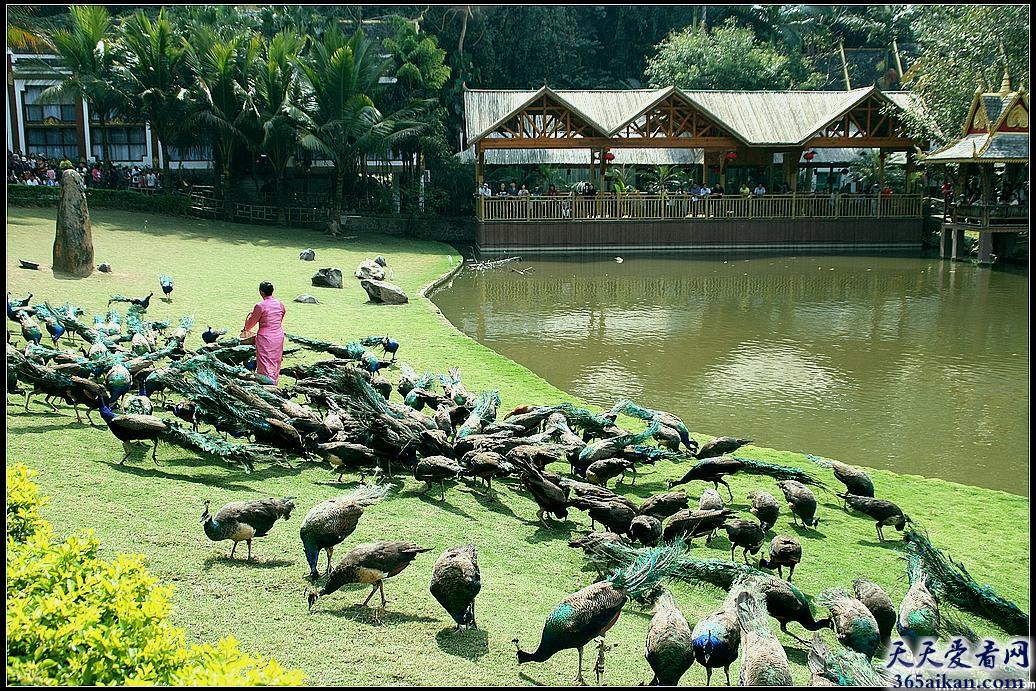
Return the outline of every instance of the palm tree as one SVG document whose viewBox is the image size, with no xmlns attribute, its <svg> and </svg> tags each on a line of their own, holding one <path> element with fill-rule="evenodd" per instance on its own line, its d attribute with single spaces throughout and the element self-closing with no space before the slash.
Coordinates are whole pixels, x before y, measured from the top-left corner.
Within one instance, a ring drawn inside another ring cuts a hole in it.
<svg viewBox="0 0 1036 691">
<path fill-rule="evenodd" d="M 232 217 L 232 208 L 230 204 L 231 168 L 235 147 L 247 142 L 244 131 L 258 116 L 253 103 L 253 72 L 261 43 L 258 36 L 248 35 L 221 36 L 209 27 L 199 26 L 192 33 L 186 59 L 195 83 L 194 93 L 200 107 L 196 115 L 197 122 L 204 127 L 211 138 L 217 188 L 225 205 L 225 213 L 228 220 Z"/>
<path fill-rule="evenodd" d="M 123 23 L 121 34 L 126 53 L 117 64 L 120 80 L 138 111 L 150 124 L 158 137 L 163 159 L 163 179 L 170 180 L 168 148 L 171 142 L 181 141 L 183 132 L 192 128 L 187 100 L 188 94 L 187 41 L 176 37 L 163 6 L 154 21 L 141 10 L 136 11 Z"/>
<path fill-rule="evenodd" d="M 305 79 L 306 93 L 302 109 L 302 145 L 327 157 L 336 169 L 332 190 L 332 218 L 336 220 L 341 217 L 342 197 L 347 173 L 355 174 L 361 155 L 380 149 L 398 139 L 416 133 L 423 125 L 412 120 L 420 108 L 406 108 L 389 117 L 384 117 L 375 104 L 380 78 L 385 74 L 388 63 L 377 55 L 374 45 L 359 29 L 347 40 L 335 26 L 325 31 L 321 40 L 312 42 L 310 52 L 306 59 L 301 59 L 296 63 Z"/>
<path fill-rule="evenodd" d="M 88 103 L 92 114 L 98 117 L 102 136 L 102 157 L 104 161 L 110 161 L 108 122 L 125 105 L 126 99 L 114 83 L 115 33 L 113 22 L 106 8 L 100 5 L 70 6 L 71 26 L 67 29 L 57 29 L 43 33 L 48 49 L 60 57 L 60 72 L 48 62 L 40 61 L 58 74 L 59 83 L 44 90 L 39 97 L 40 103 L 54 103 L 84 100 Z M 81 152 L 81 157 L 90 158 L 90 145 L 88 141 L 86 152 Z"/>
<path fill-rule="evenodd" d="M 304 116 L 299 111 L 299 104 L 302 98 L 300 76 L 292 59 L 301 52 L 304 41 L 299 35 L 289 30 L 283 30 L 276 35 L 265 45 L 265 53 L 259 56 L 255 73 L 255 93 L 253 102 L 258 115 L 257 126 L 252 132 L 254 145 L 256 149 L 267 155 L 272 165 L 274 181 L 274 194 L 277 201 L 279 221 L 284 222 L 286 173 L 287 165 L 297 150 L 300 136 L 298 124 Z"/>
</svg>

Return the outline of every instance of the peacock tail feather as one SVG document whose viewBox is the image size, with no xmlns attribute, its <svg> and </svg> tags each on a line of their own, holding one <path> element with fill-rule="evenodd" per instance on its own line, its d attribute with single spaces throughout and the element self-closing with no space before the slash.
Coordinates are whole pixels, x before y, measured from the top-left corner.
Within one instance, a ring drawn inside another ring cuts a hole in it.
<svg viewBox="0 0 1036 691">
<path fill-rule="evenodd" d="M 923 575 L 929 588 L 936 597 L 947 600 L 955 606 L 994 622 L 1010 635 L 1027 635 L 1029 630 L 1029 616 L 1014 603 L 1000 596 L 991 586 L 977 584 L 962 564 L 956 562 L 932 545 L 924 533 L 911 527 L 905 533 L 908 577 L 911 583 Z"/>
<path fill-rule="evenodd" d="M 594 433 L 599 433 L 615 424 L 613 418 L 603 415 L 597 415 L 593 413 L 588 409 L 576 406 L 570 403 L 562 403 L 553 407 L 563 414 L 569 422 L 569 424 L 582 429 L 587 432 Z"/>
<path fill-rule="evenodd" d="M 687 544 L 681 543 L 668 544 L 642 549 L 636 558 L 624 567 L 616 570 L 605 579 L 617 588 L 626 592 L 631 598 L 643 601 L 652 600 L 662 593 L 662 584 L 673 577 L 688 552 Z"/>
<path fill-rule="evenodd" d="M 752 474 L 769 476 L 780 480 L 784 479 L 795 480 L 805 484 L 827 489 L 827 484 L 801 469 L 742 457 L 735 456 L 736 460 L 741 461 L 744 465 L 740 472 Z"/>
<path fill-rule="evenodd" d="M 833 464 L 830 460 L 808 453 L 803 453 L 804 457 L 808 460 L 823 468 L 828 469 L 833 468 Z"/>
<path fill-rule="evenodd" d="M 168 422 L 169 429 L 163 436 L 164 440 L 187 449 L 210 454 L 242 465 L 247 473 L 252 473 L 257 462 L 277 462 L 280 457 L 280 451 L 274 447 L 262 444 L 229 442 L 213 436 L 197 432 L 172 422 Z"/>
</svg>

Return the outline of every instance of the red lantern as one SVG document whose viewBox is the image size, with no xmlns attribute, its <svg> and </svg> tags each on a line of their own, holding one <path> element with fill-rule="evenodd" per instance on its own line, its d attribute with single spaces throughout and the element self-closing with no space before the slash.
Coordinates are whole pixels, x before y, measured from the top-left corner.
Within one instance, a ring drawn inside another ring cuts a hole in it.
<svg viewBox="0 0 1036 691">
<path fill-rule="evenodd" d="M 615 159 L 615 155 L 612 152 L 608 151 L 605 155 L 605 160 L 610 163 L 611 162 Z"/>
<path fill-rule="evenodd" d="M 729 162 L 736 160 L 738 154 L 734 151 L 728 151 L 725 155 L 725 160 Z"/>
<path fill-rule="evenodd" d="M 804 153 L 804 157 L 807 162 L 807 163 L 812 161 L 812 160 L 815 156 L 815 152 L 811 150 Z"/>
</svg>

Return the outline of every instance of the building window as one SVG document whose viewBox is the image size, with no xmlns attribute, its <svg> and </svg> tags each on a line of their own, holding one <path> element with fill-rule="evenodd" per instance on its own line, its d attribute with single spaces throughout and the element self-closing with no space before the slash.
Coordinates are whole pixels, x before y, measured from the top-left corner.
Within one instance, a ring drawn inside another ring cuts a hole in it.
<svg viewBox="0 0 1036 691">
<path fill-rule="evenodd" d="M 39 123 L 52 124 L 75 124 L 75 103 L 37 104 L 40 94 L 48 87 L 38 86 L 26 86 L 23 93 L 24 101 L 24 117 L 27 124 Z"/>
<path fill-rule="evenodd" d="M 58 159 L 67 158 L 71 160 L 78 159 L 79 155 L 76 130 L 72 128 L 54 127 L 26 127 L 25 131 L 26 137 L 26 153 L 40 154 L 49 159 Z"/>
<path fill-rule="evenodd" d="M 146 146 L 146 134 L 143 126 L 122 126 L 102 128 L 96 125 L 91 128 L 91 155 L 98 160 L 104 160 L 104 128 L 108 134 L 108 150 L 111 161 L 130 162 L 139 162 L 145 159 L 147 151 Z"/>
<path fill-rule="evenodd" d="M 207 145 L 198 145 L 187 148 L 181 148 L 174 146 L 168 146 L 168 154 L 170 162 L 176 161 L 187 162 L 212 162 L 211 146 Z"/>
</svg>

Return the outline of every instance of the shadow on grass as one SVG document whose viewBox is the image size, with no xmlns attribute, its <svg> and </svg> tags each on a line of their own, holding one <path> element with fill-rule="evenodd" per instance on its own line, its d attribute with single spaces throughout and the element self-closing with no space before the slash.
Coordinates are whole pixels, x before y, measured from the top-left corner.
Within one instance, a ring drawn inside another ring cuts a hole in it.
<svg viewBox="0 0 1036 691">
<path fill-rule="evenodd" d="M 563 522 L 552 522 L 550 528 L 547 528 L 537 521 L 521 520 L 526 525 L 537 529 L 525 538 L 526 541 L 533 544 L 557 540 L 562 540 L 566 542 L 570 540 L 572 532 L 575 527 L 568 519 Z"/>
<path fill-rule="evenodd" d="M 816 528 L 804 527 L 800 524 L 791 523 L 787 527 L 792 530 L 801 537 L 807 537 L 811 539 L 825 539 L 828 537 Z"/>
<path fill-rule="evenodd" d="M 519 671 L 518 676 L 521 679 L 525 681 L 530 685 L 535 686 L 547 686 L 547 683 L 534 678 L 530 676 L 524 671 Z M 567 684 L 570 685 L 574 685 L 575 681 L 568 681 Z"/>
<path fill-rule="evenodd" d="M 464 629 L 458 632 L 455 626 L 450 626 L 438 632 L 436 639 L 438 647 L 445 653 L 470 660 L 474 662 L 489 652 L 488 640 L 488 633 L 479 629 Z"/>
<path fill-rule="evenodd" d="M 515 518 L 518 518 L 511 508 L 500 500 L 499 495 L 495 489 L 491 493 L 470 489 L 466 492 L 475 499 L 486 510 Z"/>
<path fill-rule="evenodd" d="M 901 551 L 905 549 L 906 541 L 899 539 L 891 539 L 887 538 L 882 542 L 878 542 L 876 534 L 873 540 L 868 540 L 862 539 L 856 542 L 858 544 L 865 547 L 875 547 L 897 551 Z"/>
<path fill-rule="evenodd" d="M 474 520 L 470 514 L 463 510 L 454 506 L 449 503 L 449 491 L 447 491 L 445 500 L 440 499 L 438 487 L 434 485 L 427 495 L 420 491 L 412 493 L 407 496 L 412 496 L 425 503 L 439 508 L 443 510 L 463 517 L 470 520 Z"/>
<path fill-rule="evenodd" d="M 258 544 L 253 540 L 252 560 L 248 560 L 246 545 L 238 545 L 238 551 L 244 551 L 244 556 L 235 551 L 235 556 L 231 558 L 229 549 L 223 554 L 211 554 L 206 557 L 203 563 L 203 569 L 210 570 L 216 563 L 233 568 L 262 569 L 275 569 L 295 565 L 297 561 L 276 558 L 268 559 L 256 555 Z"/>
<path fill-rule="evenodd" d="M 121 464 L 115 459 L 108 464 L 115 470 L 143 477 L 150 477 L 174 479 L 206 486 L 217 486 L 223 489 L 253 492 L 256 491 L 251 486 L 234 482 L 227 482 L 227 474 L 186 475 L 179 473 L 169 472 L 163 469 L 165 466 L 146 465 L 142 466 L 128 465 L 133 459 L 131 455 L 126 464 Z M 172 465 L 176 467 L 198 467 L 210 465 L 200 461 L 193 463 L 170 464 L 166 463 L 166 466 Z M 239 468 L 237 470 L 243 475 L 244 471 Z"/>
<path fill-rule="evenodd" d="M 388 607 L 381 615 L 379 620 L 376 615 L 375 607 L 365 606 L 358 603 L 320 608 L 319 603 L 314 605 L 313 615 L 326 614 L 341 619 L 374 626 L 396 625 L 404 623 L 432 623 L 440 621 L 436 618 L 395 611 L 391 608 L 391 598 Z M 379 598 L 376 593 L 372 602 Z"/>
</svg>

